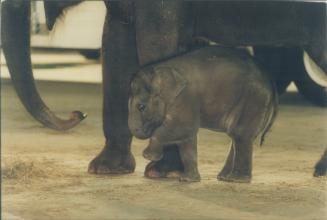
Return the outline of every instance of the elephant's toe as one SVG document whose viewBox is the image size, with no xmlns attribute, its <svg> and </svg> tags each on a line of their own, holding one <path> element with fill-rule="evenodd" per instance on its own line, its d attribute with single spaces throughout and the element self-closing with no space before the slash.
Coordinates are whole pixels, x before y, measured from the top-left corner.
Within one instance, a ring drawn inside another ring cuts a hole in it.
<svg viewBox="0 0 327 220">
<path fill-rule="evenodd" d="M 88 172 L 92 174 L 125 174 L 134 172 L 135 166 L 135 160 L 132 154 L 130 152 L 128 155 L 116 154 L 108 152 L 109 153 L 107 153 L 103 151 L 101 153 L 90 162 L 88 168 Z"/>
</svg>

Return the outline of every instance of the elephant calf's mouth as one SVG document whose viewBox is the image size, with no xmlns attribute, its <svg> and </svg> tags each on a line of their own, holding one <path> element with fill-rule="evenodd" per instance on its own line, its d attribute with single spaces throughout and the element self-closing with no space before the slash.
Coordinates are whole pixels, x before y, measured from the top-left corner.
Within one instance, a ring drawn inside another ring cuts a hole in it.
<svg viewBox="0 0 327 220">
<path fill-rule="evenodd" d="M 152 123 L 144 123 L 143 126 L 132 129 L 132 134 L 136 137 L 140 139 L 146 139 L 150 138 L 153 134 L 155 130 L 158 126 L 154 126 L 156 125 Z"/>
<path fill-rule="evenodd" d="M 138 138 L 143 140 L 146 139 L 150 138 L 152 134 L 152 132 L 146 131 L 145 131 L 142 129 L 134 129 L 132 132 L 133 135 Z"/>
</svg>

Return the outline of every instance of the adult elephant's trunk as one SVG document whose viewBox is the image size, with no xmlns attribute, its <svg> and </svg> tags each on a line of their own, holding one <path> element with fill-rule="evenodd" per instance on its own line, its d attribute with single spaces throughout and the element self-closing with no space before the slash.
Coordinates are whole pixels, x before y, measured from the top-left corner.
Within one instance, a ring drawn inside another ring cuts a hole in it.
<svg viewBox="0 0 327 220">
<path fill-rule="evenodd" d="M 68 120 L 63 120 L 57 117 L 45 104 L 40 97 L 36 88 L 32 70 L 30 48 L 30 1 L 20 0 L 8 0 L 1 3 L 1 37 L 3 50 L 14 87 L 20 99 L 25 107 L 31 115 L 45 126 L 60 131 L 69 129 L 73 127 L 87 116 L 81 112 L 77 111 L 72 112 Z"/>
</svg>

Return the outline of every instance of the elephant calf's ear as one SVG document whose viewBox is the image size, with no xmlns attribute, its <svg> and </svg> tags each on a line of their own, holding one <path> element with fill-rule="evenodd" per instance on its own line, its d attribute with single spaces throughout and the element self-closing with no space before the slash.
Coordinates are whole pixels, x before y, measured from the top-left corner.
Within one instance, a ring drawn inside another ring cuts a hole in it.
<svg viewBox="0 0 327 220">
<path fill-rule="evenodd" d="M 187 82 L 179 72 L 175 69 L 171 67 L 159 67 L 154 69 L 154 74 L 155 74 L 152 85 L 153 87 L 153 92 L 155 92 L 163 98 L 168 102 L 169 102 L 175 99 L 182 91 L 186 86 Z"/>
</svg>

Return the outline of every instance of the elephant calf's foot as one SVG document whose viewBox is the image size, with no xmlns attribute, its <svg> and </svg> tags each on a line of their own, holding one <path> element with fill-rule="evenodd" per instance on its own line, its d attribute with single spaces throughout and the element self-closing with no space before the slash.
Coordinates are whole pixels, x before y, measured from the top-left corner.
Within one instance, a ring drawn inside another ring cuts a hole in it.
<svg viewBox="0 0 327 220">
<path fill-rule="evenodd" d="M 199 182 L 201 179 L 199 173 L 194 173 L 190 174 L 182 174 L 180 178 L 179 179 L 180 182 Z"/>
<path fill-rule="evenodd" d="M 174 168 L 167 164 L 162 164 L 162 162 L 160 161 L 151 161 L 146 167 L 145 169 L 144 176 L 148 178 L 154 179 L 159 178 L 167 178 L 176 179 L 181 177 L 183 170 L 178 168 L 179 167 Z"/>
<path fill-rule="evenodd" d="M 145 169 L 144 176 L 148 178 L 179 178 L 184 171 L 184 167 L 180 158 L 178 149 L 176 145 L 171 145 L 173 146 L 166 146 L 163 150 L 163 158 L 158 161 L 152 161 L 147 165 Z"/>
<path fill-rule="evenodd" d="M 146 159 L 153 161 L 158 161 L 163 158 L 163 152 L 158 149 L 154 149 L 150 147 L 147 147 L 143 152 L 143 157 Z"/>
<path fill-rule="evenodd" d="M 105 148 L 100 154 L 91 161 L 88 168 L 88 172 L 94 174 L 125 174 L 134 172 L 135 168 L 135 160 L 132 154 L 131 153 L 125 154 L 115 151 L 111 151 Z"/>
<path fill-rule="evenodd" d="M 228 174 L 222 173 L 222 172 L 218 174 L 217 179 L 221 181 L 231 182 L 244 183 L 250 183 L 251 181 L 251 175 L 247 174 L 243 174 L 239 172 L 232 172 Z"/>
</svg>

